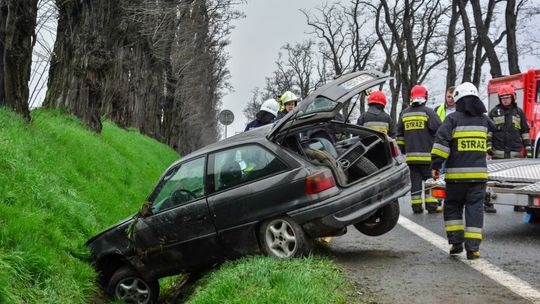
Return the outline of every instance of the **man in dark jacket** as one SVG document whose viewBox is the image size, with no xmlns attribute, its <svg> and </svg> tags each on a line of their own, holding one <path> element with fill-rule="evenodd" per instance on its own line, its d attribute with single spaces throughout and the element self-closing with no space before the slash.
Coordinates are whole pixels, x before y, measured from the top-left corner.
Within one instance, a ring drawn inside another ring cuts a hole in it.
<svg viewBox="0 0 540 304">
<path fill-rule="evenodd" d="M 390 116 L 384 110 L 387 102 L 386 97 L 383 92 L 379 91 L 373 91 L 368 97 L 368 103 L 369 107 L 367 111 L 365 112 L 358 118 L 357 123 L 359 125 L 365 126 L 375 130 L 380 131 L 387 134 L 392 138 L 396 138 L 396 127 L 394 122 Z"/>
<path fill-rule="evenodd" d="M 495 122 L 496 127 L 492 135 L 492 141 L 493 145 L 492 154 L 493 159 L 499 159 L 522 158 L 522 150 L 525 150 L 525 157 L 532 157 L 531 144 L 529 134 L 529 129 L 525 115 L 522 109 L 517 106 L 516 101 L 516 94 L 514 88 L 509 85 L 503 85 L 498 89 L 499 104 L 489 112 L 489 117 Z M 485 211 L 490 213 L 497 212 L 492 204 L 486 203 Z M 514 211 L 525 211 L 524 207 L 515 206 Z"/>
<path fill-rule="evenodd" d="M 446 195 L 444 213 L 445 229 L 450 246 L 450 254 L 457 254 L 462 252 L 464 242 L 468 259 L 476 259 L 480 257 L 479 247 L 482 239 L 483 217 L 483 212 L 482 208 L 486 192 L 487 168 L 486 153 L 489 148 L 488 133 L 491 128 L 489 118 L 483 114 L 487 111 L 479 98 L 477 89 L 472 83 L 466 82 L 455 88 L 454 99 L 457 105 L 456 112 L 447 116 L 438 131 L 432 151 L 432 176 L 436 181 L 439 177 L 441 165 L 447 159 L 445 176 L 446 188 Z M 465 226 L 463 220 L 463 210 L 465 206 Z"/>
<path fill-rule="evenodd" d="M 432 109 L 425 106 L 428 97 L 426 88 L 420 85 L 415 85 L 411 91 L 411 103 L 410 107 L 404 110 L 398 124 L 397 141 L 402 153 L 406 154 L 406 161 L 410 169 L 411 185 L 411 198 L 412 208 L 414 213 L 423 213 L 422 200 L 422 183 L 431 176 L 431 151 L 433 144 L 435 135 L 441 123 L 440 119 Z M 425 202 L 428 213 L 434 213 L 442 211 L 437 206 L 439 201 L 432 197 L 430 191 L 425 191 Z"/>
<path fill-rule="evenodd" d="M 278 102 L 274 99 L 269 99 L 262 103 L 259 111 L 256 115 L 256 119 L 252 121 L 246 126 L 245 131 L 265 125 L 270 123 L 274 120 L 277 115 L 280 106 L 279 106 Z"/>
</svg>

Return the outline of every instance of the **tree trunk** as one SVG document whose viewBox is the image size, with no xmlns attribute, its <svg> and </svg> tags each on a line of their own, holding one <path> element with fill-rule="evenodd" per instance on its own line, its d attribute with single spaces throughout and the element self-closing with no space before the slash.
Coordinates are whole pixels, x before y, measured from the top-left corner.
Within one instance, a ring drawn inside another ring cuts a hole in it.
<svg viewBox="0 0 540 304">
<path fill-rule="evenodd" d="M 501 66 L 495 50 L 495 47 L 492 41 L 489 37 L 488 28 L 490 27 L 486 27 L 482 19 L 482 12 L 479 0 L 470 0 L 473 7 L 473 11 L 475 23 L 477 30 L 478 36 L 482 45 L 486 52 L 490 65 L 490 71 L 492 78 L 500 77 L 502 74 Z"/>
<path fill-rule="evenodd" d="M 456 0 L 459 6 L 459 10 L 463 26 L 465 39 L 465 55 L 464 68 L 463 73 L 462 82 L 470 82 L 472 78 L 474 59 L 474 45 L 472 39 L 471 26 L 466 8 L 467 1 Z"/>
<path fill-rule="evenodd" d="M 26 120 L 30 120 L 29 110 L 28 106 L 29 92 L 28 84 L 30 77 L 31 69 L 33 44 L 35 40 L 35 28 L 37 20 L 37 4 L 38 0 L 3 0 L 4 6 L 7 2 L 7 14 L 5 20 L 5 35 L 3 55 L 3 59 L 4 100 L 5 104 L 16 112 L 22 115 Z"/>
<path fill-rule="evenodd" d="M 518 60 L 518 54 L 516 32 L 517 20 L 516 7 L 516 0 L 507 0 L 505 19 L 506 23 L 506 30 L 507 34 L 506 37 L 508 60 L 509 71 L 511 75 L 520 73 L 520 70 Z"/>
<path fill-rule="evenodd" d="M 456 27 L 457 23 L 459 19 L 458 6 L 459 0 L 452 0 L 452 10 L 448 33 L 447 38 L 447 52 L 448 60 L 447 58 L 448 66 L 446 84 L 446 88 L 455 85 L 456 79 L 457 78 L 456 73 L 455 49 L 456 41 L 455 37 Z"/>
<path fill-rule="evenodd" d="M 5 47 L 6 29 L 6 23 L 8 14 L 7 1 L 5 0 L 0 0 L 0 106 L 6 106 L 4 84 L 5 80 L 4 73 L 4 51 Z"/>
</svg>

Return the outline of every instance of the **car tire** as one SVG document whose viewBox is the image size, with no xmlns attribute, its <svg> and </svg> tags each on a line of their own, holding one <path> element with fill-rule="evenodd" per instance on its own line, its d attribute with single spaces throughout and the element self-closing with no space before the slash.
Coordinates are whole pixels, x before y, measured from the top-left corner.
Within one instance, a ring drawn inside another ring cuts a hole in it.
<svg viewBox="0 0 540 304">
<path fill-rule="evenodd" d="M 367 158 L 363 156 L 353 165 L 357 168 L 355 169 L 359 170 L 364 176 L 368 176 L 377 171 L 378 171 L 378 167 L 371 161 Z"/>
<path fill-rule="evenodd" d="M 301 226 L 296 223 L 292 218 L 283 216 L 265 221 L 261 225 L 259 231 L 259 237 L 261 249 L 267 256 L 282 259 L 300 257 L 309 253 L 312 247 L 313 241 L 305 233 Z"/>
<path fill-rule="evenodd" d="M 383 207 L 378 210 L 374 214 L 364 221 L 356 224 L 354 224 L 355 228 L 362 233 L 369 236 L 379 236 L 388 232 L 394 228 L 399 218 L 400 213 L 399 204 L 397 200 Z"/>
<path fill-rule="evenodd" d="M 159 292 L 159 284 L 157 280 L 151 280 L 149 281 L 144 278 L 132 268 L 128 266 L 125 266 L 118 269 L 112 276 L 109 282 L 107 291 L 112 298 L 122 301 L 126 303 L 147 304 L 157 303 Z"/>
</svg>

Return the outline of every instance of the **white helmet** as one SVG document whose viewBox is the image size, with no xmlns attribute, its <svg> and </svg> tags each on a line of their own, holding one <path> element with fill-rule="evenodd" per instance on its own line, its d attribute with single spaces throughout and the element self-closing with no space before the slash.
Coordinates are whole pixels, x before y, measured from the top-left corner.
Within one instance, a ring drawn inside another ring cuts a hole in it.
<svg viewBox="0 0 540 304">
<path fill-rule="evenodd" d="M 456 87 L 453 94 L 454 102 L 457 102 L 462 98 L 466 96 L 474 96 L 479 97 L 478 89 L 477 89 L 475 85 L 469 82 L 464 82 Z"/>
<path fill-rule="evenodd" d="M 261 104 L 260 111 L 265 111 L 274 115 L 275 116 L 277 116 L 280 106 L 276 100 L 274 99 L 269 99 L 265 101 Z"/>
<path fill-rule="evenodd" d="M 282 94 L 282 95 L 279 99 L 280 101 L 283 105 L 288 102 L 293 101 L 298 101 L 298 97 L 293 93 L 291 91 L 287 91 Z"/>
</svg>

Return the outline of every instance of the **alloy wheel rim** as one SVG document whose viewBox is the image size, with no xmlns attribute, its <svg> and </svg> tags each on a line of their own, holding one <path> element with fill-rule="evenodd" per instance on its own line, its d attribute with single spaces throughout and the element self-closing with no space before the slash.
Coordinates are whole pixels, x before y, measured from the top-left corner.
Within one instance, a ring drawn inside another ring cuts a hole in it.
<svg viewBox="0 0 540 304">
<path fill-rule="evenodd" d="M 287 258 L 293 256 L 296 251 L 298 244 L 297 238 L 291 225 L 287 221 L 281 220 L 274 220 L 267 226 L 266 233 L 266 242 L 267 246 L 273 255 L 280 258 Z"/>
<path fill-rule="evenodd" d="M 148 285 L 144 281 L 139 278 L 135 277 L 130 277 L 122 280 L 118 283 L 115 290 L 115 294 L 116 298 L 122 300 L 126 303 L 141 304 L 146 304 L 150 303 L 150 289 Z"/>
</svg>

